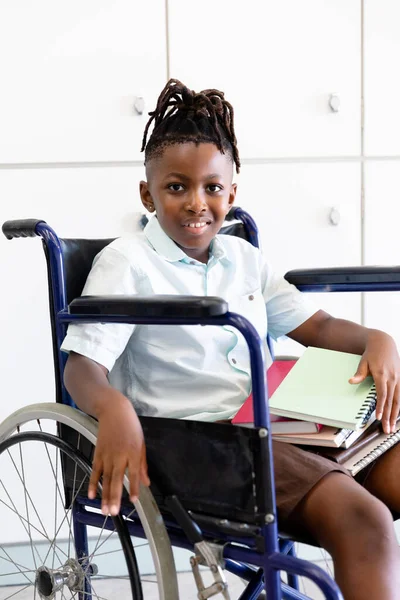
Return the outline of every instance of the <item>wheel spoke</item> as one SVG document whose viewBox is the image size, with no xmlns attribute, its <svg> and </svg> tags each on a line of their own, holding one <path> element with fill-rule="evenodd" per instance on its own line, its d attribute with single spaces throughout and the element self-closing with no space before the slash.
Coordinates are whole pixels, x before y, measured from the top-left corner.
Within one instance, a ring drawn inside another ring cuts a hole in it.
<svg viewBox="0 0 400 600">
<path fill-rule="evenodd" d="M 22 481 L 24 492 L 25 505 L 27 520 L 28 532 L 29 540 L 31 548 L 33 561 L 34 561 L 35 569 L 37 569 L 37 565 L 35 557 L 35 553 L 33 548 L 33 544 L 30 527 L 30 521 L 28 505 L 27 492 L 25 480 L 25 473 L 23 460 L 22 453 L 22 446 L 23 445 L 19 444 L 19 452 L 21 465 L 22 475 Z M 37 554 L 38 552 L 36 548 Z"/>
<path fill-rule="evenodd" d="M 73 489 L 73 497 L 75 493 L 76 478 L 77 470 L 77 463 L 75 462 L 74 470 Z M 70 556 L 70 544 L 72 536 L 71 525 L 71 520 L 70 522 L 70 530 L 71 534 L 68 541 L 68 556 Z M 79 433 L 78 438 L 77 449 L 80 450 L 80 444 L 81 436 Z M 73 504 L 73 502 L 71 502 L 71 507 Z"/>
<path fill-rule="evenodd" d="M 55 473 L 48 449 L 48 446 L 45 442 L 45 448 L 49 462 L 50 466 L 52 470 L 56 485 L 56 499 L 58 494 L 62 503 L 63 505 L 64 499 L 60 489 L 58 482 L 57 472 Z M 72 524 L 71 526 L 72 519 L 68 518 L 68 509 L 64 509 L 67 517 L 67 521 L 70 533 L 67 555 L 70 557 L 70 541 L 72 534 Z M 42 433 L 43 430 L 40 421 L 38 421 L 39 428 Z M 58 452 L 56 452 L 56 461 L 58 461 Z M 77 464 L 75 462 L 75 473 L 77 468 Z M 64 523 L 65 519 L 61 522 Z M 56 466 L 56 472 L 57 470 L 57 464 Z M 57 507 L 57 502 L 56 505 Z"/>
<path fill-rule="evenodd" d="M 101 556 L 106 556 L 106 555 L 115 553 L 119 552 L 123 552 L 122 547 L 121 549 L 113 550 L 101 553 L 96 552 L 96 558 L 100 557 Z M 137 545 L 133 547 L 136 549 L 148 546 L 148 542 L 145 542 L 147 543 Z"/>
<path fill-rule="evenodd" d="M 80 591 L 79 593 L 83 595 L 84 596 L 88 596 L 94 593 L 97 600 L 110 600 L 102 596 L 99 596 L 94 589 L 92 583 L 91 584 L 92 589 L 91 592 Z"/>
<path fill-rule="evenodd" d="M 6 573 L 1 573 L 0 577 L 7 577 L 21 574 L 22 573 L 36 573 L 36 570 L 34 569 L 28 569 L 24 571 L 20 571 L 22 570 Z M 13 561 L 9 561 L 7 562 L 12 562 L 13 565 L 17 564 Z M 2 587 L 1 584 L 0 587 Z"/>
<path fill-rule="evenodd" d="M 57 524 L 57 517 L 58 495 L 58 481 L 57 477 L 58 473 L 58 458 L 59 454 L 57 450 L 56 455 L 56 469 L 55 480 L 56 484 L 55 493 L 55 500 L 54 521 L 54 539 L 56 538 Z M 53 548 L 52 567 L 52 569 L 54 569 L 55 557 L 55 548 Z M 45 444 L 46 450 L 48 454 L 47 444 Z"/>
<path fill-rule="evenodd" d="M 17 563 L 13 560 L 11 558 L 2 546 L 0 546 L 0 549 L 7 554 L 8 558 L 6 558 L 0 555 L 0 560 L 2 560 L 10 563 L 18 568 L 19 568 L 19 574 L 21 571 L 22 568 L 25 572 L 35 572 L 31 569 L 30 569 L 19 563 Z"/>
<path fill-rule="evenodd" d="M 0 503 L 4 504 L 7 508 L 16 514 L 21 520 L 26 521 L 26 519 L 10 506 L 0 498 Z M 31 524 L 31 528 L 36 531 L 43 537 L 52 545 L 54 543 L 54 539 L 53 541 L 49 538 L 41 531 L 35 526 Z M 66 553 L 62 549 L 57 546 L 58 550 L 68 558 Z M 49 549 L 44 562 L 43 563 L 44 565 L 50 551 Z M 62 564 L 61 562 L 60 560 L 60 564 Z"/>
<path fill-rule="evenodd" d="M 104 520 L 103 524 L 94 549 L 90 555 L 88 557 L 88 563 L 86 568 L 84 572 L 86 578 L 87 571 L 93 558 L 93 557 L 96 553 L 97 549 L 100 549 L 110 538 L 116 532 L 115 528 L 111 531 L 107 537 L 99 544 L 100 539 L 106 523 L 107 521 L 110 517 L 106 516 Z M 126 518 L 129 518 L 133 513 L 137 509 L 133 508 Z"/>
<path fill-rule="evenodd" d="M 10 495 L 4 485 L 2 480 L 0 480 L 0 483 L 13 507 L 14 511 L 17 515 L 31 542 L 32 542 L 29 530 L 25 523 L 25 518 L 20 515 L 17 508 L 12 500 L 11 496 Z M 37 552 L 39 559 L 40 561 L 41 559 L 40 555 L 35 545 L 36 554 Z M 35 568 L 37 568 L 37 566 L 35 561 L 34 559 Z M 0 498 L 0 502 L 4 502 L 1 500 Z M 8 505 L 4 503 L 7 507 Z M 32 549 L 32 545 L 31 543 L 31 547 Z"/>
<path fill-rule="evenodd" d="M 5 553 L 11 563 L 17 568 L 21 575 L 23 575 L 31 586 L 32 582 L 25 573 L 29 572 L 33 572 L 32 571 L 21 565 L 21 569 L 19 564 L 12 560 L 12 559 L 2 545 L 1 547 L 2 551 Z M 4 558 L 2 557 L 0 557 L 0 558 Z"/>
<path fill-rule="evenodd" d="M 3 600 L 8 600 L 13 597 L 27 589 L 29 586 L 30 588 L 32 584 L 29 584 L 23 587 L 23 588 L 18 590 L 10 595 L 9 595 Z"/>
<path fill-rule="evenodd" d="M 102 546 L 115 532 L 115 528 L 111 531 L 104 541 L 99 545 L 99 542 L 105 526 L 109 518 L 108 516 L 105 516 L 102 527 L 101 528 L 94 550 L 90 553 L 88 557 L 87 556 L 88 565 L 85 571 L 86 574 L 87 569 L 90 565 L 90 563 L 93 557 L 96 552 L 97 548 Z"/>
<path fill-rule="evenodd" d="M 27 495 L 31 503 L 37 517 L 41 526 L 43 529 L 44 533 L 44 537 L 46 537 L 46 531 L 42 521 L 36 509 L 35 504 L 32 500 L 32 499 L 27 489 L 26 491 Z M 9 450 L 7 450 L 7 452 L 13 464 L 17 474 L 21 482 L 22 483 L 23 483 L 19 472 L 15 462 Z"/>
<path fill-rule="evenodd" d="M 56 537 L 58 534 L 61 528 L 67 517 L 67 511 L 63 519 L 60 524 L 53 540 L 48 540 L 52 543 L 46 555 L 45 560 L 46 561 L 48 557 L 51 550 L 51 548 L 55 541 Z M 72 506 L 76 499 L 83 485 L 87 479 L 88 476 L 85 474 L 84 478 L 79 487 L 72 501 L 70 506 Z M 70 557 L 63 550 L 63 554 L 68 558 Z"/>
<path fill-rule="evenodd" d="M 14 508 L 14 511 L 20 519 L 23 526 L 30 540 L 31 547 L 32 549 L 32 538 L 30 534 L 30 528 L 35 530 L 46 539 L 51 542 L 46 530 L 34 503 L 28 491 L 14 459 L 8 448 L 7 453 L 12 463 L 20 481 L 24 488 L 25 496 L 25 500 L 27 496 L 30 502 L 39 521 L 40 525 L 43 529 L 43 533 L 29 521 L 20 515 L 6 488 L 1 479 L 0 483 L 5 491 L 6 494 Z M 38 549 L 35 544 L 34 548 L 39 559 L 42 564 L 46 561 L 43 561 Z M 10 508 L 4 501 L 0 499 L 0 503 L 1 502 Z M 25 521 L 28 525 L 29 531 L 27 528 L 23 521 Z M 36 569 L 37 567 L 36 562 L 33 556 Z M 21 459 L 21 465 L 22 463 L 22 457 Z"/>
</svg>

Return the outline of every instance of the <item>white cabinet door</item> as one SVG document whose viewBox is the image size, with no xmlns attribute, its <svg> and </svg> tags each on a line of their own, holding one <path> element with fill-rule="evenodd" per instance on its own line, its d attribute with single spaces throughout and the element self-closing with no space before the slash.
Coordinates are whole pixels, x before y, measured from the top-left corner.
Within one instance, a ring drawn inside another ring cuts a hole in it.
<svg viewBox="0 0 400 600">
<path fill-rule="evenodd" d="M 6 220 L 22 218 L 36 218 L 45 220 L 61 237 L 108 238 L 135 231 L 142 209 L 139 193 L 139 181 L 144 177 L 143 169 L 139 167 L 115 168 L 28 169 L 24 171 L 16 170 L 0 170 L 0 225 Z M 47 278 L 43 251 L 39 238 L 7 240 L 0 234 L 0 279 L 2 283 L 2 291 L 0 295 L 0 328 L 3 339 L 8 341 L 0 351 L 0 396 L 9 400 L 0 404 L 0 422 L 13 409 L 32 402 L 51 401 L 54 397 L 50 326 L 48 316 Z M 22 374 L 28 386 L 14 386 Z"/>
<path fill-rule="evenodd" d="M 264 252 L 274 268 L 283 274 L 289 270 L 298 268 L 360 265 L 361 257 L 360 198 L 360 166 L 355 163 L 340 163 L 245 165 L 238 179 L 237 203 L 254 216 L 259 228 Z M 361 314 L 361 299 L 359 293 L 328 293 L 324 294 L 310 294 L 310 299 L 317 306 L 336 316 L 360 322 Z M 278 353 L 298 353 L 299 347 L 292 342 L 278 343 Z"/>
<path fill-rule="evenodd" d="M 400 238 L 399 233 L 400 211 L 400 175 L 399 162 L 367 162 L 365 178 L 366 186 L 365 235 L 365 264 L 380 265 L 399 265 L 400 271 Z M 365 318 L 367 326 L 382 329 L 393 335 L 400 349 L 400 292 L 373 292 L 366 294 L 365 303 Z"/>
<path fill-rule="evenodd" d="M 365 0 L 365 146 L 365 151 L 367 155 L 377 156 L 400 155 L 400 80 L 398 75 L 400 59 L 400 3 L 396 0 Z"/>
<path fill-rule="evenodd" d="M 170 72 L 172 77 L 180 79 L 189 87 L 196 90 L 215 87 L 222 90 L 235 109 L 237 134 L 241 156 L 246 157 L 358 155 L 360 151 L 360 132 L 361 20 L 359 0 L 213 0 L 202 0 L 194 17 L 185 0 L 169 0 L 169 18 Z M 335 94 L 340 105 L 337 113 L 330 106 L 330 96 Z"/>
<path fill-rule="evenodd" d="M 0 224 L 9 219 L 30 217 L 45 219 L 61 237 L 112 237 L 135 230 L 138 217 L 142 211 L 139 193 L 139 181 L 144 177 L 142 168 L 118 168 L 50 169 L 0 170 Z M 0 329 L 3 342 L 0 352 L 0 422 L 13 411 L 28 404 L 54 401 L 54 375 L 50 325 L 48 313 L 47 279 L 44 254 L 39 238 L 7 240 L 0 234 Z M 7 511 L 0 505 L 0 520 L 2 524 L 0 542 L 18 542 L 17 531 L 7 526 Z M 43 496 L 42 501 L 43 507 L 53 506 L 53 499 Z"/>
<path fill-rule="evenodd" d="M 166 37 L 164 0 L 72 0 L 62 3 L 51 0 L 0 2 L 0 52 L 1 58 L 0 129 L 0 163 L 21 163 L 136 160 L 140 158 L 140 146 L 148 111 L 153 109 L 158 95 L 166 80 Z M 141 111 L 140 100 L 136 103 L 137 98 L 144 98 L 143 114 L 139 115 L 135 109 L 135 103 Z"/>
</svg>

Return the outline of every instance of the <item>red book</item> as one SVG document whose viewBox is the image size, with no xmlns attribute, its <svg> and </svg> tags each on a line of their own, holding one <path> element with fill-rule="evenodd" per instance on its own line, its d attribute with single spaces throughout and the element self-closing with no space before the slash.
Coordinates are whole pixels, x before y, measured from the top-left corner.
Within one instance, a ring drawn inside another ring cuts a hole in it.
<svg viewBox="0 0 400 600">
<path fill-rule="evenodd" d="M 309 422 L 271 415 L 271 428 L 273 434 L 284 433 L 315 433 L 320 430 L 321 425 Z M 277 388 L 295 364 L 297 360 L 283 360 L 273 362 L 267 372 L 268 396 L 271 397 Z M 251 394 L 239 410 L 232 420 L 232 424 L 245 425 L 254 423 L 253 404 L 253 399 Z"/>
</svg>

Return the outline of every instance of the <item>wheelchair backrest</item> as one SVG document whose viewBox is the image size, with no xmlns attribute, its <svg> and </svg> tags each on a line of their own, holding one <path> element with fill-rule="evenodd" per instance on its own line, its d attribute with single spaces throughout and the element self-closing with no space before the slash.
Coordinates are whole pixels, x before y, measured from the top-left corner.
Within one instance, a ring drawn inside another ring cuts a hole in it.
<svg viewBox="0 0 400 600">
<path fill-rule="evenodd" d="M 111 243 L 113 239 L 60 239 L 64 265 L 65 282 L 67 301 L 68 304 L 75 298 L 80 296 L 89 273 L 95 256 L 107 245 Z M 232 235 L 250 241 L 248 233 L 243 223 L 239 222 L 224 226 L 220 231 L 221 234 Z"/>
<path fill-rule="evenodd" d="M 91 268 L 94 258 L 102 249 L 113 241 L 113 237 L 109 239 L 60 239 L 64 263 L 65 283 L 67 299 L 68 304 L 75 298 L 79 297 L 82 293 L 83 288 Z"/>
</svg>

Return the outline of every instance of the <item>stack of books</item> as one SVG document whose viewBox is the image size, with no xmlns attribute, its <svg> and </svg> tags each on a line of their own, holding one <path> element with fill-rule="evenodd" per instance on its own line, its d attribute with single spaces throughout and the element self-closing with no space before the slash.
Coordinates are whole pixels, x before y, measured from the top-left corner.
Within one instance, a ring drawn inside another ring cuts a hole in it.
<svg viewBox="0 0 400 600">
<path fill-rule="evenodd" d="M 273 440 L 305 446 L 311 446 L 333 460 L 342 464 L 354 475 L 378 456 L 384 453 L 400 440 L 400 422 L 393 434 L 384 434 L 375 416 L 376 390 L 371 376 L 359 384 L 350 384 L 349 379 L 355 374 L 361 357 L 353 354 L 309 347 L 298 360 L 275 361 L 267 373 L 267 378 Z M 253 422 L 253 411 L 252 398 L 249 397 L 233 419 L 233 424 L 251 426 Z"/>
</svg>

